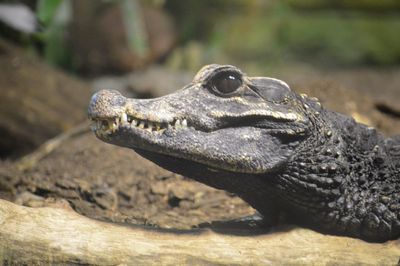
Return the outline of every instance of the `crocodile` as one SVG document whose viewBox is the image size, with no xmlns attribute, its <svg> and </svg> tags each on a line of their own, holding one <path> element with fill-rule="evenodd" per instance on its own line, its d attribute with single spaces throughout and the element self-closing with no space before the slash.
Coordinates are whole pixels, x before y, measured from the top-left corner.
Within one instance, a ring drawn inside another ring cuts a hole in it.
<svg viewBox="0 0 400 266">
<path fill-rule="evenodd" d="M 188 177 L 212 187 L 234 193 L 256 209 L 265 219 L 265 225 L 272 226 L 284 217 L 287 222 L 329 234 L 348 236 L 374 242 L 383 242 L 400 237 L 400 135 L 386 138 L 375 129 L 356 122 L 353 118 L 325 109 L 316 98 L 296 93 L 284 81 L 267 77 L 249 77 L 236 66 L 212 64 L 203 67 L 195 76 L 191 83 L 171 94 L 154 99 L 134 99 L 124 97 L 116 90 L 102 90 L 93 95 L 88 108 L 88 115 L 92 122 L 92 129 L 98 138 L 108 143 L 133 149 L 139 154 L 168 170 Z"/>
</svg>

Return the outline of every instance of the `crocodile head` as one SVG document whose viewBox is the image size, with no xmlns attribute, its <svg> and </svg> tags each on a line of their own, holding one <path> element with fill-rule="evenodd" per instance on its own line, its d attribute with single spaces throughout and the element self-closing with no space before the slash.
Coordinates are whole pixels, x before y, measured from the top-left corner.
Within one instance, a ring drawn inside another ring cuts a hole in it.
<svg viewBox="0 0 400 266">
<path fill-rule="evenodd" d="M 165 168 L 178 172 L 183 168 L 187 169 L 182 173 L 191 176 L 190 171 L 202 166 L 212 174 L 216 172 L 229 172 L 258 174 L 272 171 L 288 160 L 300 141 L 308 136 L 312 124 L 302 102 L 302 98 L 293 92 L 285 82 L 276 79 L 263 77 L 249 77 L 236 67 L 228 65 L 208 65 L 201 69 L 190 84 L 174 93 L 159 98 L 149 99 L 130 99 L 113 90 L 101 90 L 93 96 L 88 111 L 90 120 L 94 121 L 93 129 L 98 138 L 104 141 L 121 146 L 132 148 Z"/>
</svg>

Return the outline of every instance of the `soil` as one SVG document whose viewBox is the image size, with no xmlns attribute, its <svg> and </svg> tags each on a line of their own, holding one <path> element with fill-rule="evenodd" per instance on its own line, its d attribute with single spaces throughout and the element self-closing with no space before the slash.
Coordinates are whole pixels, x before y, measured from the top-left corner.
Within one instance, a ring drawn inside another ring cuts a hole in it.
<svg viewBox="0 0 400 266">
<path fill-rule="evenodd" d="M 220 191 L 213 190 L 207 187 L 166 171 L 139 156 L 130 150 L 106 144 L 96 139 L 91 132 L 86 131 L 80 135 L 68 140 L 52 153 L 32 168 L 19 175 L 19 182 L 14 200 L 25 205 L 40 205 L 42 201 L 49 197 L 60 198 L 68 200 L 74 209 L 83 214 L 95 218 L 117 222 L 141 224 L 153 224 L 163 227 L 185 228 L 208 221 L 210 217 L 215 220 L 230 218 L 233 214 L 242 215 L 248 215 L 253 211 L 237 198 Z"/>
<path fill-rule="evenodd" d="M 27 206 L 44 206 L 48 200 L 61 199 L 65 200 L 79 213 L 97 219 L 122 223 L 149 225 L 166 228 L 186 229 L 195 227 L 200 224 L 215 221 L 229 220 L 253 214 L 254 210 L 239 198 L 226 192 L 210 188 L 186 178 L 164 170 L 137 155 L 131 150 L 110 145 L 97 140 L 84 124 L 83 129 L 59 139 L 56 146 L 53 142 L 45 144 L 31 155 L 15 161 L 1 161 L 0 166 L 0 197 Z M 380 111 L 374 98 L 354 90 L 350 90 L 333 82 L 322 80 L 307 82 L 297 80 L 292 82 L 296 90 L 318 97 L 325 107 L 351 115 L 359 121 L 377 128 L 387 136 L 400 132 L 400 119 L 396 116 Z M 399 98 L 400 92 L 393 92 Z"/>
</svg>

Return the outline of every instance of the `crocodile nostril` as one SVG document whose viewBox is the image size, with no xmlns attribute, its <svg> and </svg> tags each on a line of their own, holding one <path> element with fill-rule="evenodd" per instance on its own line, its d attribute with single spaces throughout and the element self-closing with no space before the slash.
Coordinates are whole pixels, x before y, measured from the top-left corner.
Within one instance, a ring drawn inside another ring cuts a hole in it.
<svg viewBox="0 0 400 266">
<path fill-rule="evenodd" d="M 89 106 L 88 111 L 89 118 L 109 118 L 117 116 L 120 114 L 126 103 L 127 99 L 123 96 L 116 90 L 101 90 L 92 96 Z"/>
</svg>

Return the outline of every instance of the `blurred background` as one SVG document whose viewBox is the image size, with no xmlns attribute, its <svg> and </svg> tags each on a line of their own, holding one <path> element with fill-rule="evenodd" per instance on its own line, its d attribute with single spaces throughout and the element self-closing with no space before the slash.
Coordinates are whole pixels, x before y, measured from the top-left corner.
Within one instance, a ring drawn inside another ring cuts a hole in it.
<svg viewBox="0 0 400 266">
<path fill-rule="evenodd" d="M 92 76 L 103 74 L 120 74 L 143 68 L 155 63 L 161 63 L 173 68 L 195 71 L 204 64 L 211 62 L 228 62 L 248 67 L 253 71 L 265 73 L 282 66 L 292 64 L 311 65 L 317 68 L 347 68 L 363 66 L 391 67 L 400 63 L 400 2 L 395 0 L 374 1 L 370 0 L 284 0 L 280 1 L 266 0 L 212 0 L 199 1 L 157 0 L 147 1 L 131 0 L 85 1 L 63 0 L 31 0 L 29 1 L 3 1 L 1 31 L 5 38 L 11 39 L 45 59 L 49 63 L 79 75 Z"/>
<path fill-rule="evenodd" d="M 84 120 L 84 110 L 91 92 L 103 88 L 119 89 L 129 96 L 142 97 L 152 97 L 166 94 L 179 88 L 190 80 L 194 73 L 206 64 L 213 63 L 237 65 L 250 75 L 271 76 L 284 79 L 291 84 L 325 80 L 331 81 L 380 100 L 376 108 L 394 115 L 398 115 L 397 93 L 399 89 L 400 37 L 400 2 L 396 0 L 277 0 L 186 0 L 105 0 L 101 1 L 55 0 L 0 1 L 1 64 L 0 68 L 1 110 L 0 135 L 1 157 L 22 153 L 39 144 L 46 138 L 71 127 L 79 119 Z M 30 127 L 30 134 L 21 128 L 21 124 Z M 56 113 L 70 115 L 61 120 Z M 68 77 L 60 82 L 59 73 Z M 76 106 L 80 111 L 71 110 L 70 106 Z M 71 77 L 80 84 L 71 83 Z M 44 120 L 42 112 L 48 117 Z"/>
</svg>

